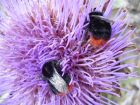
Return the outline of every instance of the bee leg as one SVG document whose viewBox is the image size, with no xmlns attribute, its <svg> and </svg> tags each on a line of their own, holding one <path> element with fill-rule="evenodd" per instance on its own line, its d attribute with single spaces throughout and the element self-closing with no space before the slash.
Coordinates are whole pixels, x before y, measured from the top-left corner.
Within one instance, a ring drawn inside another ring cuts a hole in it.
<svg viewBox="0 0 140 105">
<path fill-rule="evenodd" d="M 67 82 L 65 83 L 69 84 L 71 80 L 70 76 L 66 73 L 65 75 L 64 73 L 63 79 Z"/>
<path fill-rule="evenodd" d="M 53 93 L 56 95 L 60 92 L 48 81 L 50 87 Z"/>
</svg>

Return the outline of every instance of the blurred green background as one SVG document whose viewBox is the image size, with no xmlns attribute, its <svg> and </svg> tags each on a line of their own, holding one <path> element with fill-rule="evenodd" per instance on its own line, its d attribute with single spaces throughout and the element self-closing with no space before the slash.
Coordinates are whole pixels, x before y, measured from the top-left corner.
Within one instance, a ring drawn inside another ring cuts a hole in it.
<svg viewBox="0 0 140 105">
<path fill-rule="evenodd" d="M 140 49 L 140 0 L 116 0 L 114 4 L 113 11 L 115 12 L 119 7 L 124 8 L 128 10 L 128 16 L 127 16 L 129 19 L 129 23 L 135 27 L 136 27 L 136 30 L 133 36 L 131 37 L 136 38 L 137 36 L 137 38 L 134 42 L 137 48 Z M 111 98 L 119 103 L 119 105 L 140 105 L 140 77 L 139 78 L 131 79 L 130 79 L 126 81 L 122 81 L 122 87 L 124 87 L 128 89 L 130 91 L 126 92 L 122 92 L 122 94 L 121 98 L 116 98 L 109 96 Z M 130 60 L 127 62 L 130 62 L 138 66 L 139 68 L 135 69 L 129 68 L 130 69 L 133 71 L 137 71 L 139 76 L 140 76 L 140 53 L 139 52 L 135 52 L 131 54 L 135 54 L 139 56 L 135 59 Z"/>
</svg>

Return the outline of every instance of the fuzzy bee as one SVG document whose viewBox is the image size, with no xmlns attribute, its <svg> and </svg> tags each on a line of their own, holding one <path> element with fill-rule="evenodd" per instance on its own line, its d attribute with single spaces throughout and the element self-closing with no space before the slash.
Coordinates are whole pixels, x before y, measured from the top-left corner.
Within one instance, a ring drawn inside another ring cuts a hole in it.
<svg viewBox="0 0 140 105">
<path fill-rule="evenodd" d="M 104 45 L 111 37 L 112 30 L 110 22 L 111 21 L 103 17 L 103 13 L 102 12 L 98 12 L 94 11 L 95 12 L 90 12 L 89 15 L 89 21 L 87 21 L 86 19 L 85 24 L 88 23 L 88 26 L 84 29 L 86 29 L 85 39 L 86 41 L 88 40 L 92 46 L 93 45 L 95 48 L 98 48 Z"/>
<path fill-rule="evenodd" d="M 44 79 L 47 80 L 51 89 L 54 94 L 63 96 L 64 95 L 70 92 L 72 88 L 72 85 L 69 85 L 70 81 L 71 80 L 69 75 L 67 73 L 62 76 L 62 73 L 60 65 L 56 60 L 54 60 L 44 63 L 44 65 L 42 67 L 42 74 Z"/>
</svg>

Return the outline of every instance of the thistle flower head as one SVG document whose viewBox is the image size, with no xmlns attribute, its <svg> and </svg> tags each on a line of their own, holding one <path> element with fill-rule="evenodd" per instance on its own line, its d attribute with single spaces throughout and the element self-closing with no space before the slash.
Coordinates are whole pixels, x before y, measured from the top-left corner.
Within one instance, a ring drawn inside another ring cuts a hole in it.
<svg viewBox="0 0 140 105">
<path fill-rule="evenodd" d="M 132 58 L 132 56 L 123 58 L 119 60 L 118 58 L 135 50 L 124 51 L 126 50 L 123 50 L 132 44 L 132 41 L 128 41 L 134 30 L 130 30 L 127 24 L 126 11 L 120 9 L 112 19 L 112 10 L 112 0 L 107 1 L 102 1 L 94 0 L 94 2 L 89 0 L 17 0 L 0 0 L 5 16 L 3 14 L 0 23 L 1 34 L 0 51 L 0 59 L 1 63 L 0 72 L 0 95 L 3 95 L 5 93 L 9 93 L 8 97 L 3 101 L 3 105 L 20 105 L 18 104 L 27 105 L 87 105 L 100 105 L 109 105 L 108 100 L 112 104 L 118 104 L 101 95 L 104 94 L 110 94 L 114 95 L 119 96 L 119 93 L 115 90 L 121 90 L 119 80 L 126 79 L 127 77 L 133 75 L 121 71 L 127 67 L 133 67 L 129 64 L 121 64 L 126 60 Z M 84 27 L 88 24 L 84 24 L 84 23 L 89 14 L 92 10 L 104 12 L 103 17 L 114 20 L 111 24 L 112 30 L 112 34 L 110 39 L 105 45 L 98 49 L 96 49 L 87 42 L 83 46 L 82 44 L 85 33 Z M 51 60 L 56 60 L 60 62 L 62 69 L 63 74 L 68 73 L 71 78 L 70 84 L 72 84 L 72 89 L 69 93 L 64 96 L 55 95 L 51 90 L 48 82 L 42 79 L 42 64 Z"/>
</svg>

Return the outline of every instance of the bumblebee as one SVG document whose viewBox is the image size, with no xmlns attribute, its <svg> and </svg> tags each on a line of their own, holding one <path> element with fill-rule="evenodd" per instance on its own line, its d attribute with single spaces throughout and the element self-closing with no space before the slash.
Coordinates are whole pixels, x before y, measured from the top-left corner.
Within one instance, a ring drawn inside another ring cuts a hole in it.
<svg viewBox="0 0 140 105">
<path fill-rule="evenodd" d="M 54 60 L 44 63 L 44 65 L 42 67 L 42 73 L 44 80 L 47 80 L 49 85 L 51 89 L 54 94 L 62 96 L 70 92 L 72 88 L 72 85 L 69 85 L 71 79 L 69 75 L 67 74 L 69 73 L 67 73 L 62 76 L 62 73 L 60 65 L 56 60 Z"/>
<path fill-rule="evenodd" d="M 96 48 L 98 48 L 102 46 L 111 38 L 112 28 L 109 20 L 103 17 L 103 13 L 102 12 L 98 12 L 94 11 L 95 12 L 90 12 L 89 15 L 89 21 L 86 20 L 85 23 L 88 23 L 88 26 L 86 28 L 86 34 L 85 38 L 87 41 L 88 39 L 91 45 L 92 45 Z"/>
</svg>

